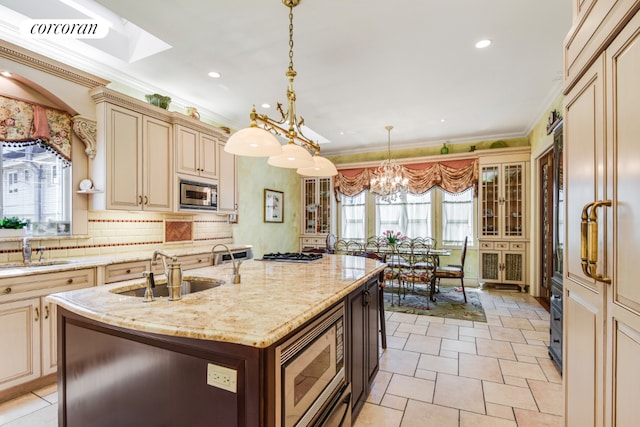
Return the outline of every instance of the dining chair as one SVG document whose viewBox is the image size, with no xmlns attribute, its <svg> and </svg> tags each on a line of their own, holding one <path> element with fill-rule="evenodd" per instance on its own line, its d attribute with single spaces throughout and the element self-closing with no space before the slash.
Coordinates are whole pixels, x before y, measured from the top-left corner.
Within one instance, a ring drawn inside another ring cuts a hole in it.
<svg viewBox="0 0 640 427">
<path fill-rule="evenodd" d="M 467 249 L 468 237 L 465 238 L 461 254 L 461 264 L 457 265 L 437 266 L 435 272 L 435 276 L 436 280 L 439 284 L 440 279 L 460 279 L 465 303 L 467 302 L 467 298 L 464 287 L 464 267 Z"/>
<path fill-rule="evenodd" d="M 431 248 L 420 240 L 411 242 L 410 249 L 408 253 L 401 255 L 409 266 L 399 273 L 399 279 L 406 291 L 406 287 L 410 284 L 414 292 L 417 284 L 425 284 L 428 298 L 434 301 L 435 283 L 435 272 L 436 260 L 429 252 Z"/>
</svg>

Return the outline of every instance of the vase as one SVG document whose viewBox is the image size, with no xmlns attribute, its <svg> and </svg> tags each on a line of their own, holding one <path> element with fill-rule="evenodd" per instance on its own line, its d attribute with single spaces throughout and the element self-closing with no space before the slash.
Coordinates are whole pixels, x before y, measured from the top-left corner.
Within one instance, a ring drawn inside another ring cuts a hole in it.
<svg viewBox="0 0 640 427">
<path fill-rule="evenodd" d="M 449 153 L 449 149 L 446 142 L 442 144 L 444 145 L 443 146 L 440 151 L 441 154 L 447 154 Z"/>
</svg>

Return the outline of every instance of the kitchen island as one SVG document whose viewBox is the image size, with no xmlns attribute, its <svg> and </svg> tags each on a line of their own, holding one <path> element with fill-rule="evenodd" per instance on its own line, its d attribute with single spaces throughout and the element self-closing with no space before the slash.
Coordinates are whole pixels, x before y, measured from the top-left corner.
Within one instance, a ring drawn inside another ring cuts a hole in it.
<svg viewBox="0 0 640 427">
<path fill-rule="evenodd" d="M 347 382 L 365 366 L 369 376 L 377 369 L 368 360 L 377 360 L 377 340 L 366 340 L 366 348 L 375 348 L 375 355 L 366 354 L 368 361 L 354 361 L 366 357 L 361 347 L 363 325 L 368 322 L 377 338 L 377 317 L 355 307 L 355 300 L 376 307 L 372 285 L 376 285 L 385 264 L 361 257 L 325 255 L 323 259 L 306 264 L 271 262 L 252 260 L 241 264 L 241 284 L 231 284 L 232 264 L 226 264 L 191 270 L 184 277 L 216 278 L 226 283 L 218 287 L 184 296 L 178 301 L 169 301 L 164 297 L 145 304 L 140 297 L 124 296 L 120 292 L 143 285 L 141 280 L 55 294 L 48 298 L 58 306 L 58 332 L 60 425 L 88 425 L 100 420 L 100 425 L 221 425 L 271 426 L 282 425 L 283 387 L 278 372 L 277 349 L 326 312 L 345 307 L 345 365 Z"/>
</svg>

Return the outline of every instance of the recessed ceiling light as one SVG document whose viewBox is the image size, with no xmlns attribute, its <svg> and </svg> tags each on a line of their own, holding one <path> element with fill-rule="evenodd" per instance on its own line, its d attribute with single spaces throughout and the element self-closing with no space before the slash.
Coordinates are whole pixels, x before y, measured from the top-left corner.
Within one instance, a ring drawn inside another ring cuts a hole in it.
<svg viewBox="0 0 640 427">
<path fill-rule="evenodd" d="M 444 119 L 443 117 L 440 121 L 443 123 L 446 121 L 445 117 Z"/>
<path fill-rule="evenodd" d="M 266 109 L 271 108 L 271 105 L 267 103 L 263 103 L 262 105 L 261 103 L 261 107 Z"/>
<path fill-rule="evenodd" d="M 212 71 L 208 73 L 209 76 L 213 78 L 220 78 L 221 76 L 220 72 Z"/>
<path fill-rule="evenodd" d="M 481 48 L 485 48 L 491 45 L 492 41 L 488 39 L 478 41 L 475 45 L 475 47 L 481 49 Z"/>
<path fill-rule="evenodd" d="M 5 77 L 10 77 L 12 76 L 10 72 L 5 70 L 4 70 L 0 72 L 1 75 Z"/>
</svg>

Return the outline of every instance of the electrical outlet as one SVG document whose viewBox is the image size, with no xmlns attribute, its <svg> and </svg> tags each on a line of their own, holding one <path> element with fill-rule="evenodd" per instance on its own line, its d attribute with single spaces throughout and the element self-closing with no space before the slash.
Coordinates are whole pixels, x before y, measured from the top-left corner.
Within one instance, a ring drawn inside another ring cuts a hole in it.
<svg viewBox="0 0 640 427">
<path fill-rule="evenodd" d="M 237 392 L 237 371 L 229 368 L 209 363 L 207 369 L 207 384 L 219 388 L 235 393 Z"/>
</svg>

